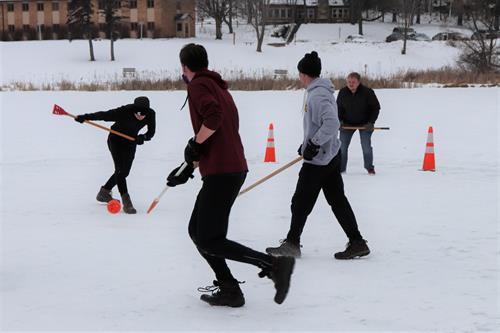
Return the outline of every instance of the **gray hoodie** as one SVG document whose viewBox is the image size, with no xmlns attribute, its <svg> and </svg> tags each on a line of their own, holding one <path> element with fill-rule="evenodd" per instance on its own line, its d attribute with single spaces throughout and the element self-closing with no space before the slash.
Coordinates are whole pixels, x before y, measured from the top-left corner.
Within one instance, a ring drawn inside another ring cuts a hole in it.
<svg viewBox="0 0 500 333">
<path fill-rule="evenodd" d="M 317 78 L 307 87 L 304 108 L 303 122 L 304 134 L 304 139 L 302 147 L 303 152 L 310 138 L 314 144 L 321 146 L 319 152 L 311 161 L 305 161 L 303 162 L 322 166 L 328 164 L 337 154 L 340 148 L 340 142 L 338 135 L 340 124 L 338 117 L 337 105 L 333 94 L 334 90 L 333 84 L 329 79 Z"/>
</svg>

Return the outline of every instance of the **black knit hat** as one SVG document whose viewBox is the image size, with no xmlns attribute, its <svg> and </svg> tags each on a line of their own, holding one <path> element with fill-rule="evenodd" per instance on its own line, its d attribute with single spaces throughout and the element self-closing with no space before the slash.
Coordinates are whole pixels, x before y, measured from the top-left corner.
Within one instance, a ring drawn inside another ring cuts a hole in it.
<svg viewBox="0 0 500 333">
<path fill-rule="evenodd" d="M 186 66 L 193 72 L 197 72 L 207 68 L 209 63 L 208 61 L 208 57 L 207 53 L 205 49 L 202 45 L 192 43 L 184 46 L 181 50 L 179 56 L 181 64 Z"/>
<path fill-rule="evenodd" d="M 144 96 L 140 96 L 140 97 L 135 98 L 134 103 L 135 106 L 147 109 L 149 109 L 150 105 L 149 99 L 148 98 Z"/>
<path fill-rule="evenodd" d="M 307 53 L 299 62 L 297 66 L 299 72 L 307 75 L 311 77 L 319 77 L 321 72 L 321 60 L 318 56 L 318 53 L 315 51 L 310 52 L 312 53 Z"/>
</svg>

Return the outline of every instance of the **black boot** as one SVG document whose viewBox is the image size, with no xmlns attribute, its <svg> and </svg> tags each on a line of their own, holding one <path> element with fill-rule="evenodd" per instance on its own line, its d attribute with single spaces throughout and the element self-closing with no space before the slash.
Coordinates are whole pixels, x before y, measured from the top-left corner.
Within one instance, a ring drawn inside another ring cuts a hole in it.
<svg viewBox="0 0 500 333">
<path fill-rule="evenodd" d="M 360 240 L 354 240 L 349 242 L 345 250 L 346 251 L 335 253 L 334 257 L 337 259 L 342 260 L 347 259 L 351 259 L 368 255 L 370 251 L 366 243 L 366 240 L 362 239 Z"/>
<path fill-rule="evenodd" d="M 220 282 L 214 279 L 213 284 L 215 285 L 203 288 L 198 288 L 198 291 L 203 292 L 211 292 L 211 295 L 205 294 L 200 297 L 201 300 L 208 303 L 213 306 L 222 306 L 237 307 L 241 307 L 245 304 L 245 300 L 242 291 L 239 286 L 239 282 L 237 281 Z"/>
<path fill-rule="evenodd" d="M 123 204 L 123 211 L 128 214 L 136 214 L 137 212 L 132 203 L 130 197 L 128 193 L 126 193 L 121 195 Z"/>
<path fill-rule="evenodd" d="M 277 256 L 287 256 L 296 258 L 300 258 L 301 254 L 300 245 L 293 243 L 285 239 L 285 240 L 281 241 L 281 245 L 277 247 L 270 247 L 266 248 L 266 252 L 270 255 Z"/>
<path fill-rule="evenodd" d="M 96 200 L 100 202 L 107 203 L 113 199 L 111 190 L 106 189 L 103 187 L 101 187 L 96 197 Z"/>
<path fill-rule="evenodd" d="M 292 275 L 295 263 L 295 258 L 287 256 L 272 256 L 272 266 L 264 269 L 258 274 L 260 278 L 266 277 L 271 278 L 274 284 L 276 291 L 275 295 L 274 300 L 277 304 L 281 304 L 285 299 L 287 295 L 290 285 L 291 275 Z"/>
</svg>

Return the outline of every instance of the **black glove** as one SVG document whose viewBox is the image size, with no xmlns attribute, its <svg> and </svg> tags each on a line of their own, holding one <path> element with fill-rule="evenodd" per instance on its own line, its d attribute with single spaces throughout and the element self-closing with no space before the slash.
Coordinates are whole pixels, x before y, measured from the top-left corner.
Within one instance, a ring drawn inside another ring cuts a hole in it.
<svg viewBox="0 0 500 333">
<path fill-rule="evenodd" d="M 320 146 L 313 143 L 309 140 L 304 151 L 302 157 L 303 155 L 304 160 L 311 161 L 319 152 Z"/>
<path fill-rule="evenodd" d="M 199 162 L 201 153 L 201 144 L 197 143 L 196 144 L 195 138 L 191 138 L 188 142 L 186 146 L 184 151 L 184 155 L 185 161 L 189 164 L 193 164 L 193 162 Z"/>
<path fill-rule="evenodd" d="M 175 175 L 178 171 L 182 166 L 182 165 L 172 170 L 168 177 L 167 178 L 167 186 L 174 187 L 178 185 L 186 183 L 190 178 L 194 178 L 193 173 L 194 173 L 194 169 L 192 165 L 192 164 L 187 163 L 187 164 L 183 171 L 177 176 Z"/>
<path fill-rule="evenodd" d="M 78 115 L 74 118 L 75 120 L 76 121 L 80 123 L 83 123 L 86 119 L 84 115 Z"/>
<path fill-rule="evenodd" d="M 298 149 L 297 151 L 299 156 L 302 156 L 302 144 L 301 144 Z"/>
<path fill-rule="evenodd" d="M 374 123 L 365 123 L 367 124 L 363 125 L 364 126 L 364 130 L 369 131 L 374 131 Z"/>
<path fill-rule="evenodd" d="M 141 145 L 144 144 L 145 138 L 146 137 L 142 134 L 140 135 L 138 135 L 135 140 L 135 141 L 137 145 Z"/>
</svg>

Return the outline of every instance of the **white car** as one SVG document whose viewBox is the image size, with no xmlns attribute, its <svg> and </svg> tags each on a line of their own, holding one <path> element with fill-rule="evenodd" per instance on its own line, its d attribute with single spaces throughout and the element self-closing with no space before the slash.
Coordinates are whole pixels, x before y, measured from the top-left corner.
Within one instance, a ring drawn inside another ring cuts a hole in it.
<svg viewBox="0 0 500 333">
<path fill-rule="evenodd" d="M 357 35 L 349 35 L 345 40 L 345 42 L 350 43 L 365 43 L 367 42 L 364 36 L 355 34 Z"/>
</svg>

